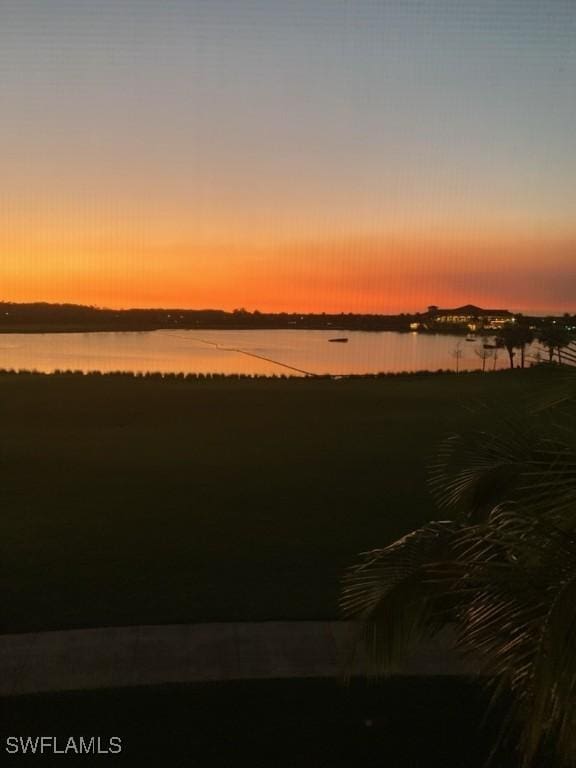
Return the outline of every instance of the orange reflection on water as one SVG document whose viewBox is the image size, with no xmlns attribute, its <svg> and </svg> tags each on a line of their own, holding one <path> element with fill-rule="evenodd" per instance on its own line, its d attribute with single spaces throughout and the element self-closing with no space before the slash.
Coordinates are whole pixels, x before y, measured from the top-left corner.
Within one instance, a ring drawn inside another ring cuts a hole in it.
<svg viewBox="0 0 576 768">
<path fill-rule="evenodd" d="M 481 340 L 467 344 L 463 338 L 444 335 L 420 335 L 415 333 L 306 331 L 297 330 L 241 331 L 179 331 L 61 334 L 0 334 L 0 368 L 36 370 L 43 372 L 59 370 L 183 373 L 207 373 L 261 375 L 302 375 L 306 373 L 339 375 L 446 369 L 455 369 L 457 358 L 460 370 L 481 369 L 482 361 L 477 353 L 481 347 Z M 501 350 L 496 358 L 488 358 L 486 369 L 508 367 L 506 355 Z M 333 344 L 328 340 L 335 335 L 349 338 L 348 344 Z"/>
</svg>

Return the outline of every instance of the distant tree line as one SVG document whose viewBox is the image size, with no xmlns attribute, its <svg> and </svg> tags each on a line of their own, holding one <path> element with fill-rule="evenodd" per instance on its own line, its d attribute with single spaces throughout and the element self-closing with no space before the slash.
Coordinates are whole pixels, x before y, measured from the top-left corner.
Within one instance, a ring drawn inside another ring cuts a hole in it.
<svg viewBox="0 0 576 768">
<path fill-rule="evenodd" d="M 35 330 L 39 329 L 79 331 L 91 330 L 146 331 L 159 329 L 277 329 L 354 330 L 388 330 L 407 331 L 414 316 L 405 314 L 391 315 L 342 313 L 338 314 L 316 313 L 264 313 L 257 310 L 251 311 L 241 308 L 231 312 L 213 309 L 132 309 L 118 310 L 72 304 L 30 303 L 18 303 L 0 302 L 0 330 Z"/>
<path fill-rule="evenodd" d="M 267 313 L 239 308 L 230 312 L 214 309 L 128 309 L 120 310 L 66 303 L 60 304 L 43 302 L 29 303 L 0 302 L 0 332 L 145 331 L 164 329 L 208 330 L 231 329 L 297 329 L 347 331 L 409 331 L 411 324 L 420 322 L 427 313 L 401 313 L 396 315 L 343 313 Z M 576 316 L 565 315 L 558 318 L 539 318 L 516 315 L 516 327 L 526 329 L 546 329 L 546 340 L 541 343 L 557 349 L 559 345 L 554 341 L 562 334 L 576 327 Z M 468 330 L 467 325 L 451 325 L 437 322 L 425 330 L 430 333 L 466 334 Z M 503 327 L 501 336 L 507 338 L 513 330 Z M 512 349 L 524 348 L 516 344 Z"/>
</svg>

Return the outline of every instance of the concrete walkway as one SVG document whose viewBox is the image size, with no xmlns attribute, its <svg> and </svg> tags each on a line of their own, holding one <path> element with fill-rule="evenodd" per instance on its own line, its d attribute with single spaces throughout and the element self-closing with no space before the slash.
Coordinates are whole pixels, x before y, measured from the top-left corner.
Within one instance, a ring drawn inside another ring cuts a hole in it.
<svg viewBox="0 0 576 768">
<path fill-rule="evenodd" d="M 284 678 L 330 678 L 342 675 L 347 665 L 352 637 L 352 625 L 342 622 L 263 622 L 259 623 L 221 623 L 101 628 L 6 635 L 0 636 L 0 696 L 45 692 L 176 683 Z M 402 674 L 419 675 L 469 674 L 470 670 L 441 643 L 424 647 L 402 670 Z"/>
</svg>

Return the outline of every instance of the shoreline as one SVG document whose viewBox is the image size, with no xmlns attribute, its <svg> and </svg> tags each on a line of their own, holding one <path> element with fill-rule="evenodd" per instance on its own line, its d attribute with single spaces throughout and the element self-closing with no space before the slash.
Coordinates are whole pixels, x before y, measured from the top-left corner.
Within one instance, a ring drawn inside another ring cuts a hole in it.
<svg viewBox="0 0 576 768">
<path fill-rule="evenodd" d="M 511 371 L 524 371 L 539 367 L 547 367 L 546 363 L 541 366 L 532 366 L 528 368 L 505 368 L 483 371 L 479 369 L 462 370 L 458 372 L 450 369 L 366 373 L 362 374 L 320 374 L 308 373 L 300 375 L 286 374 L 260 374 L 201 372 L 165 372 L 156 370 L 137 372 L 123 370 L 101 371 L 96 369 L 87 371 L 76 369 L 55 369 L 49 372 L 29 369 L 0 368 L 0 376 L 44 377 L 49 378 L 64 377 L 82 379 L 105 378 L 143 380 L 147 379 L 185 382 L 200 381 L 271 381 L 334 380 L 339 381 L 346 380 L 359 381 L 381 379 L 420 379 L 426 377 L 453 376 L 467 377 L 473 375 L 504 375 Z"/>
<path fill-rule="evenodd" d="M 206 331 L 219 331 L 223 332 L 238 331 L 260 332 L 265 331 L 305 331 L 333 333 L 343 332 L 352 333 L 391 333 L 427 335 L 435 335 L 464 337 L 471 332 L 467 329 L 460 330 L 456 329 L 444 330 L 440 329 L 416 331 L 406 327 L 390 328 L 363 328 L 343 326 L 327 328 L 323 326 L 314 326 L 310 327 L 296 326 L 287 327 L 278 325 L 251 327 L 243 325 L 219 326 L 209 325 L 189 326 L 165 325 L 146 327 L 124 327 L 110 326 L 106 327 L 72 326 L 58 326 L 50 327 L 41 325 L 30 327 L 0 327 L 0 335 L 40 335 L 63 334 L 112 333 L 150 333 L 160 331 L 187 331 L 191 332 Z M 498 331 L 485 329 L 474 332 L 479 337 L 487 337 L 494 336 Z"/>
</svg>

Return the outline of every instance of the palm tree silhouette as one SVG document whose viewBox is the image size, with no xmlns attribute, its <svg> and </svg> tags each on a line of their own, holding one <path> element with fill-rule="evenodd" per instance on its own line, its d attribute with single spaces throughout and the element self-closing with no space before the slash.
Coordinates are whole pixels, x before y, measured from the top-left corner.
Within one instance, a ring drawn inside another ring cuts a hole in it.
<svg viewBox="0 0 576 768">
<path fill-rule="evenodd" d="M 570 346 L 572 335 L 567 329 L 559 325 L 550 323 L 543 326 L 536 334 L 538 340 L 547 350 L 549 358 L 549 362 L 553 362 L 555 352 L 558 357 L 558 362 L 562 362 L 562 349 Z"/>
<path fill-rule="evenodd" d="M 510 363 L 510 368 L 514 367 L 515 350 L 519 349 L 521 353 L 521 360 L 520 367 L 525 368 L 525 353 L 526 347 L 534 341 L 534 332 L 526 325 L 521 324 L 515 325 L 510 324 L 501 328 L 497 337 L 497 342 L 508 351 Z"/>
<path fill-rule="evenodd" d="M 356 621 L 374 673 L 389 674 L 424 639 L 432 637 L 451 627 L 458 650 L 474 658 L 480 673 L 496 697 L 511 693 L 510 716 L 502 731 L 503 738 L 515 735 L 524 766 L 541 764 L 545 752 L 552 749 L 562 766 L 576 763 L 576 655 L 573 648 L 576 625 L 576 368 L 542 369 L 545 396 L 529 397 L 513 409 L 500 403 L 479 407 L 480 427 L 452 436 L 443 442 L 430 470 L 430 487 L 440 510 L 452 519 L 429 523 L 389 546 L 366 553 L 344 576 L 341 602 L 345 617 Z M 569 349 L 576 365 L 576 348 Z"/>
</svg>

